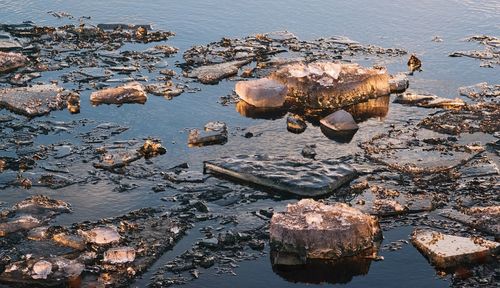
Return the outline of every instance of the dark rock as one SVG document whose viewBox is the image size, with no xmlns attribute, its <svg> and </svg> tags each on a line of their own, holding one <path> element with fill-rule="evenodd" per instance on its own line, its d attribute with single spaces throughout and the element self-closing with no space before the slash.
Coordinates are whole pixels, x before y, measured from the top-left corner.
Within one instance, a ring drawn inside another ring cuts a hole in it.
<svg viewBox="0 0 500 288">
<path fill-rule="evenodd" d="M 295 133 L 299 134 L 305 131 L 307 127 L 306 123 L 302 117 L 296 114 L 290 114 L 287 118 L 287 130 L 293 133 Z"/>
</svg>

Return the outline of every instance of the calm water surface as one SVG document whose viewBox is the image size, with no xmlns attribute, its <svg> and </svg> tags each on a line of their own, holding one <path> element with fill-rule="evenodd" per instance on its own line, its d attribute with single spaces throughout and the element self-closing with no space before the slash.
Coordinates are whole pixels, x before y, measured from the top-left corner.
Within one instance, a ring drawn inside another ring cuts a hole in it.
<svg viewBox="0 0 500 288">
<path fill-rule="evenodd" d="M 75 16 L 91 16 L 91 23 L 117 23 L 152 24 L 155 28 L 174 31 L 177 35 L 167 43 L 181 49 L 176 57 L 168 59 L 170 68 L 174 68 L 175 61 L 182 61 L 182 51 L 193 45 L 217 41 L 222 37 L 241 37 L 257 33 L 279 30 L 288 30 L 305 40 L 334 35 L 344 35 L 365 44 L 373 44 L 385 47 L 401 47 L 422 58 L 424 71 L 415 75 L 411 80 L 412 88 L 451 98 L 457 97 L 457 87 L 485 81 L 498 83 L 500 79 L 498 69 L 480 68 L 477 60 L 466 58 L 451 58 L 446 55 L 453 51 L 479 48 L 476 44 L 462 41 L 464 37 L 476 34 L 498 35 L 500 28 L 500 4 L 498 0 L 476 1 L 407 1 L 399 0 L 361 1 L 295 1 L 232 1 L 228 0 L 214 1 L 116 1 L 66 1 L 0 0 L 0 23 L 17 23 L 29 20 L 45 25 L 62 25 L 71 20 L 53 18 L 47 11 L 66 11 Z M 225 81 L 216 86 L 201 86 L 201 92 L 184 94 L 170 101 L 157 97 L 150 97 L 145 105 L 101 106 L 93 109 L 87 101 L 90 91 L 82 92 L 82 113 L 74 117 L 65 111 L 53 113 L 47 117 L 62 121 L 87 118 L 129 126 L 129 130 L 118 137 L 125 139 L 153 136 L 162 139 L 168 151 L 167 155 L 153 160 L 160 167 L 170 167 L 186 161 L 195 169 L 200 169 L 202 161 L 226 155 L 260 153 L 298 156 L 305 144 L 317 143 L 318 158 L 338 157 L 358 151 L 357 143 L 383 131 L 391 124 L 421 117 L 430 111 L 390 104 L 388 115 L 382 119 L 370 119 L 360 124 L 361 128 L 350 144 L 339 144 L 327 139 L 318 128 L 310 125 L 304 134 L 297 135 L 286 132 L 286 119 L 268 120 L 245 118 L 236 111 L 233 105 L 223 106 L 216 102 L 220 96 L 229 95 L 235 82 Z M 75 213 L 57 218 L 57 224 L 68 224 L 79 221 L 120 215 L 136 208 L 159 205 L 162 195 L 154 194 L 149 187 L 141 187 L 125 193 L 113 192 L 109 186 L 100 184 L 76 188 L 72 186 L 55 191 L 38 187 L 28 190 L 15 189 L 0 191 L 0 200 L 10 205 L 30 195 L 40 193 L 53 196 L 72 203 Z M 410 244 L 397 253 L 386 253 L 386 261 L 372 263 L 368 275 L 356 277 L 344 287 L 441 287 L 450 285 L 445 280 L 437 279 L 434 270 Z M 273 272 L 268 257 L 257 261 L 245 262 L 236 271 L 239 276 L 213 277 L 204 274 L 201 281 L 190 282 L 189 287 L 286 287 L 294 285 Z M 207 122 L 215 120 L 225 121 L 233 134 L 226 145 L 193 149 L 186 146 L 186 128 L 201 127 Z M 386 241 L 406 239 L 411 232 L 411 227 L 385 232 Z M 407 57 L 386 63 L 390 72 L 405 71 Z M 65 135 L 40 137 L 37 144 L 52 143 L 65 139 Z M 245 129 L 261 136 L 246 139 L 238 129 Z M 438 43 L 431 41 L 434 36 L 439 36 L 445 41 Z M 275 203 L 271 205 L 283 207 L 285 203 Z M 41 80 L 50 80 L 50 75 L 45 75 Z"/>
</svg>

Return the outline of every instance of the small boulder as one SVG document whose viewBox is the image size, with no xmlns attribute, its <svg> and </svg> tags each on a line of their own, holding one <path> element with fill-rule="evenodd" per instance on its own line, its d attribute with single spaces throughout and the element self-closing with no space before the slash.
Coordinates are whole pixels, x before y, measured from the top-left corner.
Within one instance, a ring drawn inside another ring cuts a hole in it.
<svg viewBox="0 0 500 288">
<path fill-rule="evenodd" d="M 147 100 L 147 96 L 143 86 L 137 82 L 131 82 L 124 85 L 116 87 L 103 89 L 98 91 L 93 92 L 90 97 L 91 105 L 108 104 L 115 104 L 119 105 L 127 103 L 135 103 L 144 104 Z"/>
<path fill-rule="evenodd" d="M 283 85 L 276 81 L 266 78 L 256 80 L 240 81 L 236 83 L 235 90 L 237 95 L 243 100 L 252 105 L 256 107 L 279 107 L 283 106 L 287 92 L 287 88 Z"/>
<path fill-rule="evenodd" d="M 294 204 L 289 204 L 285 212 L 273 214 L 270 226 L 270 236 L 271 244 L 278 253 L 286 253 L 299 255 L 304 262 L 308 259 L 338 259 L 343 257 L 354 256 L 372 248 L 374 242 L 381 238 L 381 231 L 377 218 L 364 213 L 343 203 L 336 203 L 328 205 L 309 199 L 304 199 Z"/>
<path fill-rule="evenodd" d="M 166 154 L 166 150 L 161 144 L 158 140 L 147 139 L 143 145 L 139 148 L 138 152 L 146 158 L 146 159 L 160 155 Z"/>
<path fill-rule="evenodd" d="M 355 130 L 359 129 L 359 127 L 350 113 L 349 113 L 344 110 L 340 110 L 335 112 L 320 120 L 320 124 L 329 128 L 333 130 L 340 131 L 346 131 Z"/>
<path fill-rule="evenodd" d="M 303 118 L 299 115 L 295 114 L 290 114 L 287 118 L 287 130 L 290 132 L 294 133 L 299 134 L 305 131 L 307 127 L 307 125 Z"/>
<path fill-rule="evenodd" d="M 203 131 L 197 130 L 199 129 L 194 129 L 190 130 L 188 137 L 188 147 L 197 147 L 204 146 L 221 144 L 221 145 L 226 143 L 228 139 L 227 127 L 225 123 L 218 121 L 214 122 L 210 122 L 206 124 Z"/>
<path fill-rule="evenodd" d="M 352 138 L 357 131 L 359 127 L 355 121 L 351 114 L 343 110 L 339 110 L 331 114 L 320 120 L 321 130 L 325 136 L 329 138 L 342 143 L 346 143 L 350 142 Z"/>
<path fill-rule="evenodd" d="M 500 247 L 499 243 L 483 239 L 479 237 L 462 237 L 444 234 L 436 231 L 426 230 L 415 230 L 412 236 L 412 242 L 417 249 L 429 259 L 432 264 L 439 268 L 450 268 L 458 266 L 480 262 L 487 259 L 492 255 L 498 254 Z"/>
<path fill-rule="evenodd" d="M 421 68 L 422 64 L 420 59 L 418 58 L 417 58 L 415 54 L 412 54 L 409 59 L 407 63 L 410 73 L 410 75 L 413 75 L 413 72 L 416 71 L 421 71 Z"/>
</svg>

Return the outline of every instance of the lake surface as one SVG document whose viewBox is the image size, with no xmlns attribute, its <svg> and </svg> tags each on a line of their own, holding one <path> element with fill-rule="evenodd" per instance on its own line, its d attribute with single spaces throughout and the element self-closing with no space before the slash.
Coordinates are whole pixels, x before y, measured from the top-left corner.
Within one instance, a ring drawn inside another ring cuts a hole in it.
<svg viewBox="0 0 500 288">
<path fill-rule="evenodd" d="M 500 28 L 500 2 L 495 0 L 477 1 L 408 1 L 398 0 L 364 1 L 360 0 L 348 1 L 261 1 L 194 1 L 116 1 L 61 1 L 0 0 L 0 23 L 18 23 L 29 20 L 41 25 L 61 26 L 76 21 L 52 17 L 47 11 L 65 11 L 76 17 L 91 16 L 89 23 L 117 23 L 152 24 L 155 29 L 170 30 L 177 34 L 166 43 L 180 49 L 176 56 L 168 59 L 169 68 L 181 73 L 174 63 L 182 61 L 182 52 L 194 45 L 202 45 L 228 37 L 241 37 L 270 31 L 287 30 L 304 40 L 337 35 L 343 35 L 365 44 L 402 48 L 417 55 L 423 61 L 423 71 L 411 77 L 410 88 L 450 98 L 458 97 L 457 88 L 483 82 L 499 83 L 498 68 L 481 68 L 477 59 L 447 57 L 452 51 L 478 49 L 478 44 L 462 41 L 465 37 L 477 34 L 498 35 Z M 274 155 L 297 156 L 306 144 L 316 143 L 319 159 L 340 157 L 361 151 L 357 144 L 384 131 L 392 124 L 403 123 L 409 119 L 419 119 L 428 114 L 429 110 L 390 103 L 388 114 L 382 118 L 372 118 L 360 123 L 360 129 L 349 144 L 341 144 L 330 140 L 322 134 L 319 127 L 311 125 L 299 136 L 286 131 L 286 117 L 273 120 L 247 118 L 238 113 L 233 105 L 223 106 L 218 103 L 219 97 L 230 94 L 235 82 L 223 80 L 219 85 L 203 85 L 195 83 L 191 85 L 202 89 L 196 93 L 185 93 L 169 101 L 151 95 L 145 105 L 102 106 L 92 107 L 87 99 L 92 91 L 83 91 L 81 113 L 75 116 L 63 111 L 54 112 L 43 118 L 61 121 L 91 119 L 101 122 L 113 122 L 130 128 L 117 139 L 142 139 L 150 136 L 160 139 L 167 150 L 167 155 L 153 159 L 156 166 L 168 168 L 187 161 L 193 169 L 201 170 L 203 161 L 229 155 L 264 153 Z M 71 186 L 56 190 L 38 187 L 27 190 L 13 187 L 0 192 L 0 201 L 9 206 L 31 195 L 44 194 L 72 203 L 74 213 L 59 216 L 55 223 L 60 225 L 121 215 L 134 209 L 163 205 L 159 199 L 175 192 L 154 193 L 149 186 L 143 186 L 121 193 L 113 191 L 111 183 L 100 183 L 93 185 Z M 435 271 L 412 245 L 406 245 L 401 251 L 383 253 L 384 261 L 372 263 L 368 274 L 356 277 L 339 287 L 448 287 L 449 280 L 437 278 Z M 209 269 L 201 275 L 201 279 L 189 283 L 184 287 L 313 287 L 308 285 L 288 281 L 273 272 L 268 256 L 257 260 L 244 262 L 235 270 L 236 276 L 217 276 Z M 229 141 L 225 145 L 196 148 L 187 148 L 187 128 L 201 128 L 207 121 L 227 122 L 230 133 Z M 407 70 L 407 56 L 380 63 L 387 65 L 391 73 Z M 387 242 L 408 238 L 412 227 L 392 229 L 385 236 Z M 36 144 L 41 145 L 64 141 L 69 135 L 61 134 L 37 137 Z M 262 207 L 274 206 L 279 211 L 288 201 L 278 202 L 267 200 L 261 203 Z M 49 82 L 54 74 L 44 73 L 38 81 Z M 248 131 L 261 136 L 248 139 L 242 136 Z M 441 36 L 443 42 L 432 42 L 434 36 Z M 145 49 L 132 45 L 126 48 Z M 3 109 L 0 114 L 9 114 Z"/>
</svg>

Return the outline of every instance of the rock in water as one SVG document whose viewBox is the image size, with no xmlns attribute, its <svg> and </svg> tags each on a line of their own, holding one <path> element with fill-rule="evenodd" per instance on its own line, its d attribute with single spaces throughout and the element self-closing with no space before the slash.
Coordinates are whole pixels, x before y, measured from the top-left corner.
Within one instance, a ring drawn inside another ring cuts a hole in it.
<svg viewBox="0 0 500 288">
<path fill-rule="evenodd" d="M 47 276 L 51 273 L 52 269 L 52 265 L 50 262 L 43 260 L 36 262 L 33 266 L 33 271 L 32 278 L 35 279 L 47 279 Z"/>
<path fill-rule="evenodd" d="M 13 112 L 30 117 L 42 116 L 49 113 L 53 110 L 59 110 L 66 107 L 67 96 L 60 87 L 53 85 L 35 85 L 30 87 L 10 88 L 6 88 L 0 89 L 0 107 L 3 107 Z"/>
<path fill-rule="evenodd" d="M 288 65 L 271 74 L 270 78 L 278 81 L 287 86 L 289 98 L 309 108 L 316 109 L 335 109 L 363 102 L 371 98 L 375 98 L 390 94 L 389 76 L 384 68 L 364 68 L 356 64 L 342 64 L 330 62 L 314 62 L 309 64 L 299 63 Z"/>
<path fill-rule="evenodd" d="M 409 86 L 409 80 L 406 74 L 404 73 L 399 73 L 395 75 L 391 75 L 389 80 L 390 90 L 391 93 L 403 93 Z"/>
<path fill-rule="evenodd" d="M 203 66 L 195 68 L 190 72 L 186 75 L 190 78 L 197 78 L 201 83 L 206 84 L 216 84 L 221 80 L 228 77 L 235 75 L 238 73 L 239 68 L 249 63 L 252 60 L 241 60 L 239 61 L 234 61 L 217 64 Z"/>
<path fill-rule="evenodd" d="M 135 248 L 127 247 L 119 247 L 115 248 L 112 248 L 107 250 L 104 254 L 104 262 L 110 263 L 113 264 L 120 264 L 134 261 L 135 259 L 136 253 L 134 249 Z"/>
<path fill-rule="evenodd" d="M 224 144 L 227 142 L 228 138 L 227 125 L 223 122 L 217 121 L 215 122 L 210 122 L 206 124 L 203 131 L 197 130 L 199 129 L 194 129 L 190 130 L 188 137 L 188 147 L 198 147 L 210 145 Z"/>
<path fill-rule="evenodd" d="M 288 205 L 285 212 L 273 214 L 270 226 L 270 239 L 273 250 L 283 253 L 300 255 L 303 260 L 312 259 L 338 259 L 343 257 L 356 256 L 373 247 L 375 241 L 381 238 L 381 230 L 377 219 L 343 203 L 335 203 L 331 205 L 326 205 L 311 199 L 303 199 L 297 203 Z"/>
<path fill-rule="evenodd" d="M 243 100 L 252 105 L 256 107 L 281 107 L 284 103 L 287 92 L 287 88 L 283 85 L 276 81 L 266 78 L 256 80 L 242 81 L 237 82 L 235 88 L 236 94 Z"/>
<path fill-rule="evenodd" d="M 500 250 L 500 244 L 496 242 L 490 241 L 477 237 L 462 237 L 444 234 L 435 231 L 425 230 L 415 230 L 412 236 L 412 242 L 430 261 L 434 265 L 439 268 L 449 268 L 483 261 L 487 259 L 492 255 L 498 254 Z"/>
<path fill-rule="evenodd" d="M 422 65 L 421 60 L 416 57 L 415 54 L 412 54 L 409 59 L 407 63 L 410 73 L 410 75 L 412 75 L 414 71 L 421 71 L 421 67 Z"/>
<path fill-rule="evenodd" d="M 351 114 L 343 110 L 340 110 L 335 112 L 320 120 L 320 127 L 323 134 L 330 139 L 334 140 L 340 143 L 349 143 L 357 131 L 359 127 L 354 120 Z"/>
<path fill-rule="evenodd" d="M 394 103 L 406 104 L 409 105 L 415 105 L 420 107 L 429 108 L 457 109 L 459 109 L 466 106 L 466 103 L 462 100 L 458 98 L 452 99 L 440 97 L 435 95 L 427 94 L 418 94 L 411 92 L 407 92 L 399 95 L 395 98 Z"/>
<path fill-rule="evenodd" d="M 349 113 L 344 110 L 340 110 L 335 112 L 320 120 L 321 125 L 332 130 L 339 131 L 350 131 L 359 129 L 359 127 L 350 113 Z"/>
<path fill-rule="evenodd" d="M 8 52 L 4 52 L 0 51 L 0 74 L 9 72 L 18 68 L 23 67 L 28 63 L 28 58 L 25 56 L 19 53 Z"/>
<path fill-rule="evenodd" d="M 77 93 L 73 93 L 75 92 L 68 94 L 67 104 L 67 108 L 70 113 L 75 114 L 76 114 L 80 112 L 80 95 Z"/>
<path fill-rule="evenodd" d="M 147 139 L 143 145 L 137 151 L 147 159 L 153 157 L 164 154 L 167 152 L 166 150 L 161 144 L 158 140 L 148 139 Z"/>
<path fill-rule="evenodd" d="M 303 118 L 299 115 L 295 114 L 290 114 L 287 118 L 287 130 L 290 132 L 294 133 L 299 134 L 305 131 L 307 127 L 307 125 Z"/>
<path fill-rule="evenodd" d="M 124 85 L 117 87 L 112 88 L 108 88 L 93 92 L 90 97 L 90 100 L 93 105 L 106 104 L 115 104 L 120 105 L 126 103 L 135 103 L 144 104 L 147 100 L 147 96 L 143 86 L 137 82 L 131 82 Z"/>
<path fill-rule="evenodd" d="M 314 144 L 311 144 L 307 145 L 302 149 L 301 154 L 304 158 L 315 159 L 315 158 L 317 154 L 316 149 L 315 151 L 316 145 Z"/>
<path fill-rule="evenodd" d="M 98 162 L 94 162 L 93 165 L 96 168 L 108 170 L 112 171 L 112 170 L 124 167 L 135 161 L 140 160 L 143 156 L 139 151 L 131 150 L 127 150 L 121 149 L 117 151 L 108 152 L 101 156 Z"/>
<path fill-rule="evenodd" d="M 299 159 L 279 157 L 273 157 L 265 155 L 257 155 L 247 156 L 243 155 L 232 158 L 222 158 L 218 160 L 208 161 L 204 163 L 205 171 L 225 176 L 274 190 L 287 192 L 301 196 L 310 197 L 325 195 L 331 193 L 341 186 L 351 181 L 356 175 L 356 171 L 352 166 L 329 160 L 316 161 L 307 159 Z"/>
</svg>

